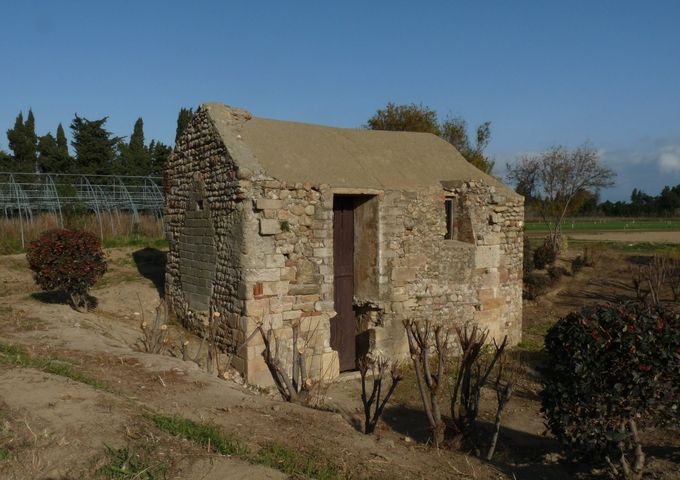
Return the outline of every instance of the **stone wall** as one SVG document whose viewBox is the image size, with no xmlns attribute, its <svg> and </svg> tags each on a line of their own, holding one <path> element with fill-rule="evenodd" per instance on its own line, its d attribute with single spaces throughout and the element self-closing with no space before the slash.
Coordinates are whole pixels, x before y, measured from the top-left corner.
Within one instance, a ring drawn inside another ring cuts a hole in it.
<svg viewBox="0 0 680 480">
<path fill-rule="evenodd" d="M 180 267 L 180 276 L 182 283 L 182 289 L 189 309 L 198 312 L 208 312 L 211 298 L 216 263 L 215 234 L 209 209 L 202 205 L 203 199 L 191 200 L 185 216 L 184 225 L 180 237 L 178 248 Z"/>
<path fill-rule="evenodd" d="M 518 343 L 521 335 L 521 290 L 523 199 L 513 194 L 507 196 L 480 182 L 459 182 L 444 189 L 434 188 L 412 192 L 386 192 L 380 207 L 381 228 L 380 249 L 380 297 L 376 303 L 379 324 L 375 331 L 376 348 L 406 355 L 406 343 L 402 321 L 407 318 L 426 319 L 444 323 L 473 321 L 490 330 L 491 334 L 498 339 L 507 334 L 512 344 Z M 455 220 L 458 239 L 446 240 L 446 216 L 444 202 L 448 196 L 456 199 Z"/>
<path fill-rule="evenodd" d="M 227 351 L 234 351 L 237 345 L 245 339 L 245 326 L 242 322 L 244 308 L 242 280 L 244 276 L 242 261 L 244 245 L 243 226 L 247 192 L 237 174 L 237 168 L 219 137 L 205 111 L 199 110 L 194 119 L 179 140 L 168 162 L 165 173 L 166 202 L 165 219 L 170 248 L 168 254 L 166 276 L 166 299 L 179 320 L 186 326 L 196 331 L 202 331 L 207 324 L 209 312 L 220 312 L 221 324 L 218 333 L 218 339 Z M 237 358 L 234 363 L 237 368 L 244 369 L 243 362 Z"/>
<path fill-rule="evenodd" d="M 330 318 L 335 315 L 333 302 L 332 239 L 333 212 L 332 196 L 326 186 L 313 187 L 309 184 L 288 184 L 271 179 L 260 179 L 253 182 L 253 198 L 245 212 L 245 238 L 246 252 L 244 263 L 246 300 L 244 321 L 251 332 L 259 321 L 276 332 L 281 361 L 289 366 L 292 358 L 292 323 L 300 324 L 301 339 L 300 343 L 307 361 L 307 370 L 314 377 L 332 378 L 338 374 L 338 356 L 330 347 Z M 263 347 L 261 337 L 254 337 L 244 351 L 248 381 L 259 384 L 271 383 L 270 375 L 262 360 L 261 353 Z"/>
</svg>

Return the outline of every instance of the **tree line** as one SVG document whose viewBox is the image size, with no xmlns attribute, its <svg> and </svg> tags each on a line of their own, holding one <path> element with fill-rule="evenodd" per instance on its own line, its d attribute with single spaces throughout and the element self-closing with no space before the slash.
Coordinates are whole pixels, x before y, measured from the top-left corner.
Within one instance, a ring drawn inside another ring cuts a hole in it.
<svg viewBox="0 0 680 480">
<path fill-rule="evenodd" d="M 157 140 L 151 140 L 147 145 L 144 133 L 144 123 L 141 117 L 136 120 L 129 138 L 115 136 L 105 128 L 108 117 L 92 120 L 82 117 L 76 114 L 70 124 L 72 149 L 70 151 L 63 125 L 59 123 L 54 134 L 50 132 L 40 136 L 36 133 L 34 112 L 30 108 L 25 119 L 22 111 L 17 116 L 13 127 L 6 131 L 10 153 L 0 150 L 0 171 L 10 172 L 111 175 L 131 175 L 135 176 L 160 175 L 173 148 Z M 193 109 L 183 107 L 178 114 L 176 132 L 176 140 L 193 116 Z"/>
<path fill-rule="evenodd" d="M 613 202 L 609 201 L 603 202 L 598 205 L 599 210 L 606 216 L 624 216 L 628 217 L 641 216 L 660 217 L 677 215 L 680 210 L 680 184 L 673 186 L 664 186 L 658 195 L 650 195 L 637 188 L 633 189 L 629 202 L 621 201 Z"/>
</svg>

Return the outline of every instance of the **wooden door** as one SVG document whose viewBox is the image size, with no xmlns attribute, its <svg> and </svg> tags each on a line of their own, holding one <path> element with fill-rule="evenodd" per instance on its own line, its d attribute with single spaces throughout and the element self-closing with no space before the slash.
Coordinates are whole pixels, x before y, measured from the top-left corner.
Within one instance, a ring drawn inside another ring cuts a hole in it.
<svg viewBox="0 0 680 480">
<path fill-rule="evenodd" d="M 352 370 L 356 368 L 355 340 L 356 332 L 356 322 L 353 307 L 354 283 L 354 222 L 353 197 L 336 196 L 334 200 L 334 240 L 333 244 L 334 254 L 334 302 L 337 315 L 331 321 L 331 347 L 338 352 L 341 371 Z"/>
</svg>

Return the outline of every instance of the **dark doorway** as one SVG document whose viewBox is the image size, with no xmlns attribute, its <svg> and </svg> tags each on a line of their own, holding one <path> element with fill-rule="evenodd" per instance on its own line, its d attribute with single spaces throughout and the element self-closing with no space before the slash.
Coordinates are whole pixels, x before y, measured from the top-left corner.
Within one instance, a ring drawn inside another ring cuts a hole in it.
<svg viewBox="0 0 680 480">
<path fill-rule="evenodd" d="M 353 308 L 354 280 L 354 196 L 334 196 L 334 229 L 333 233 L 334 265 L 334 303 L 337 314 L 331 321 L 331 347 L 338 352 L 341 371 L 354 370 L 356 366 L 356 322 Z"/>
</svg>

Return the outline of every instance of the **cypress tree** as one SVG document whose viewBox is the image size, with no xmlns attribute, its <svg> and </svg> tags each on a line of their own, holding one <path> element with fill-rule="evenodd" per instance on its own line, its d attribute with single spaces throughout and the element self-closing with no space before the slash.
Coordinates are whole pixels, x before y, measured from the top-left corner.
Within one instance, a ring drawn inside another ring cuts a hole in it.
<svg viewBox="0 0 680 480">
<path fill-rule="evenodd" d="M 65 134 L 63 127 L 61 123 L 59 123 L 57 128 L 56 135 L 56 140 L 58 148 L 61 154 L 65 156 L 69 156 L 67 140 Z"/>
<path fill-rule="evenodd" d="M 151 156 L 151 166 L 150 175 L 162 176 L 165 164 L 172 150 L 172 148 L 159 141 L 152 141 L 149 147 L 149 149 Z"/>
<path fill-rule="evenodd" d="M 120 168 L 118 173 L 125 175 L 148 175 L 151 170 L 151 155 L 149 150 L 145 145 L 143 126 L 143 118 L 138 118 L 134 125 L 133 131 L 128 144 L 120 144 Z"/>
<path fill-rule="evenodd" d="M 71 173 L 73 164 L 67 150 L 65 155 L 62 148 L 60 148 L 58 140 L 50 133 L 40 137 L 38 143 L 38 164 L 41 172 L 52 173 Z"/>
<path fill-rule="evenodd" d="M 27 151 L 28 155 L 25 162 L 32 164 L 32 171 L 38 172 L 39 170 L 37 159 L 37 148 L 38 138 L 35 129 L 35 118 L 31 108 L 29 108 L 27 119 L 24 126 L 25 131 Z"/>
<path fill-rule="evenodd" d="M 35 120 L 31 109 L 29 110 L 28 119 L 24 122 L 22 111 L 16 118 L 14 128 L 8 130 L 7 135 L 9 146 L 13 153 L 15 164 L 15 169 L 19 171 L 28 172 L 35 171 L 37 167 L 37 137 L 35 133 Z"/>
<path fill-rule="evenodd" d="M 194 114 L 192 108 L 181 108 L 178 115 L 177 122 L 176 134 L 175 139 L 175 143 L 177 143 L 181 135 L 192 119 Z"/>
</svg>

